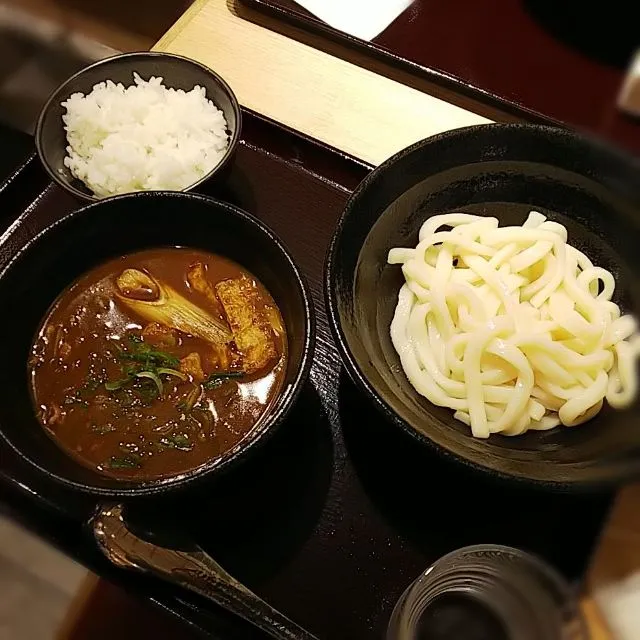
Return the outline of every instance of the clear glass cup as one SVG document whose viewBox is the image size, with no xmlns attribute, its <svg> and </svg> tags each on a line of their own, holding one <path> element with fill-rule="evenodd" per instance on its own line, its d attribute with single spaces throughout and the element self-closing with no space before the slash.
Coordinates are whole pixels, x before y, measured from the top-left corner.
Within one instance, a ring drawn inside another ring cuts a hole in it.
<svg viewBox="0 0 640 640">
<path fill-rule="evenodd" d="M 589 635 L 571 587 L 554 569 L 537 557 L 513 548 L 497 545 L 476 545 L 457 550 L 439 559 L 410 585 L 396 604 L 388 627 L 387 640 L 588 640 Z"/>
</svg>

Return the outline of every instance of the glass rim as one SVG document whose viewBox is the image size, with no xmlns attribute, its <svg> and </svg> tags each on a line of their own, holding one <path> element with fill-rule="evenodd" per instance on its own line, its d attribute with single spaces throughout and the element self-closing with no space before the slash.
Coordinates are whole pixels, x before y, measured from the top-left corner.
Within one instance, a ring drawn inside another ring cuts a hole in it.
<svg viewBox="0 0 640 640">
<path fill-rule="evenodd" d="M 456 549 L 438 558 L 411 583 L 409 590 L 420 585 L 422 581 L 435 571 L 444 567 L 451 561 L 459 561 L 458 567 L 468 562 L 464 556 L 477 552 L 498 552 L 516 557 L 517 559 L 525 562 L 543 572 L 560 588 L 570 597 L 574 596 L 570 582 L 546 560 L 534 553 L 506 545 L 498 544 L 475 544 Z"/>
<path fill-rule="evenodd" d="M 505 584 L 517 588 L 519 582 L 521 588 L 526 581 L 538 582 L 540 594 L 555 594 L 558 601 L 566 604 L 555 609 L 568 625 L 559 630 L 559 638 L 582 640 L 589 637 L 586 622 L 579 606 L 577 595 L 570 581 L 544 559 L 536 554 L 513 547 L 499 544 L 477 544 L 459 548 L 438 558 L 409 584 L 396 603 L 389 622 L 387 638 L 405 637 L 393 635 L 415 615 L 416 607 L 427 609 L 441 596 L 448 594 L 462 594 L 485 604 L 506 623 L 507 619 L 503 619 L 498 608 L 492 606 L 490 598 L 485 598 L 484 594 L 464 584 L 465 566 L 469 566 L 471 572 L 492 573 L 491 569 L 496 569 L 511 559 L 517 563 L 510 571 L 508 564 L 504 570 L 504 581 L 495 575 L 495 588 L 502 588 Z M 473 557 L 473 554 L 496 553 L 496 558 Z"/>
</svg>

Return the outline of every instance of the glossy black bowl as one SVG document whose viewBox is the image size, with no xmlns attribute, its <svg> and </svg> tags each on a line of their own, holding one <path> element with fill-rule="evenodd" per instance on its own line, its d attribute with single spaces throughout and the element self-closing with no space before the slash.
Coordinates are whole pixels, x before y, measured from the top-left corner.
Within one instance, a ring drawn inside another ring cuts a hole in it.
<svg viewBox="0 0 640 640">
<path fill-rule="evenodd" d="M 493 435 L 486 441 L 472 438 L 466 426 L 453 419 L 453 412 L 433 405 L 415 391 L 406 378 L 388 333 L 403 278 L 400 267 L 386 265 L 389 248 L 416 246 L 419 226 L 429 216 L 458 210 L 496 216 L 502 224 L 521 224 L 533 208 L 568 227 L 569 241 L 615 275 L 617 286 L 615 299 L 626 312 L 640 313 L 640 169 L 635 161 L 601 144 L 561 129 L 523 125 L 489 125 L 456 130 L 424 140 L 392 157 L 366 178 L 348 202 L 330 247 L 326 271 L 326 295 L 331 325 L 349 374 L 386 416 L 420 442 L 469 465 L 499 476 L 559 488 L 604 486 L 624 481 L 640 473 L 640 416 L 637 404 L 625 411 L 603 410 L 593 421 L 575 428 L 558 428 L 545 432 L 532 432 L 516 437 Z"/>
<path fill-rule="evenodd" d="M 35 132 L 36 149 L 42 163 L 53 180 L 76 197 L 90 201 L 99 199 L 82 182 L 75 178 L 64 164 L 67 142 L 62 118 L 66 111 L 61 104 L 75 93 L 89 93 L 96 84 L 108 80 L 128 86 L 133 84 L 133 73 L 137 73 L 146 81 L 152 76 L 162 77 L 167 87 L 189 91 L 197 85 L 205 88 L 207 97 L 223 112 L 228 126 L 229 144 L 225 154 L 219 163 L 211 171 L 185 190 L 193 190 L 206 181 L 223 174 L 238 145 L 241 129 L 241 110 L 236 97 L 229 85 L 211 69 L 191 59 L 171 54 L 156 52 L 134 52 L 115 56 L 101 60 L 81 70 L 63 83 L 52 94 L 40 113 Z"/>
<path fill-rule="evenodd" d="M 85 492 L 114 497 L 151 495 L 185 487 L 234 465 L 260 446 L 286 417 L 307 377 L 311 363 L 315 327 L 311 296 L 301 273 L 278 238 L 256 218 L 230 205 L 199 195 L 170 192 L 125 195 L 89 205 L 71 213 L 49 227 L 24 246 L 0 274 L 0 297 L 3 301 L 3 312 L 0 316 L 0 335 L 5 336 L 2 351 L 2 387 L 0 391 L 0 434 L 20 457 L 51 479 Z M 36 331 L 47 310 L 61 292 L 85 272 L 111 258 L 144 249 L 163 246 L 186 246 L 222 255 L 236 261 L 261 280 L 272 295 L 282 313 L 287 333 L 289 353 L 283 388 L 276 403 L 248 436 L 226 454 L 195 470 L 175 477 L 142 483 L 109 478 L 73 460 L 45 432 L 37 420 L 29 389 L 26 364 Z"/>
</svg>

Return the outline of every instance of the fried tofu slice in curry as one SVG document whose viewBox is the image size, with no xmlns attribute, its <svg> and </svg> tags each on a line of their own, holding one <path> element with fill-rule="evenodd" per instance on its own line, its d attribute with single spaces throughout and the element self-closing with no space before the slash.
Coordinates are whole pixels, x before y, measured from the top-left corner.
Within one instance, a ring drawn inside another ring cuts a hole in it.
<svg viewBox="0 0 640 640">
<path fill-rule="evenodd" d="M 278 357 L 273 330 L 264 309 L 259 292 L 254 282 L 245 276 L 235 279 L 230 279 L 219 282 L 214 289 L 227 317 L 238 351 L 243 355 L 243 367 L 246 373 L 250 373 L 261 369 Z"/>
<path fill-rule="evenodd" d="M 238 352 L 233 343 L 228 343 L 227 345 L 220 347 L 213 347 L 212 350 L 211 359 L 217 369 L 225 371 L 234 370 L 239 370 L 243 369 L 243 362 L 242 355 Z"/>
</svg>

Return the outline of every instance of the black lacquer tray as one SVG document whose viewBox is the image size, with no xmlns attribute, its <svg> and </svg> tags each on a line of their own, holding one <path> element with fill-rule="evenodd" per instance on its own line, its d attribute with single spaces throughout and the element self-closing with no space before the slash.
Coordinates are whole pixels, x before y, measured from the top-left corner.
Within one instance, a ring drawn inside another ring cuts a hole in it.
<svg viewBox="0 0 640 640">
<path fill-rule="evenodd" d="M 324 640 L 381 639 L 394 604 L 407 585 L 436 558 L 453 549 L 471 543 L 506 543 L 541 554 L 578 585 L 608 509 L 611 496 L 548 494 L 497 484 L 423 450 L 384 422 L 346 377 L 331 338 L 324 307 L 322 271 L 327 246 L 345 201 L 370 167 L 247 112 L 242 142 L 227 183 L 207 190 L 210 194 L 238 205 L 261 218 L 281 236 L 310 281 L 318 316 L 318 341 L 311 378 L 288 422 L 258 456 L 216 482 L 174 501 L 143 502 L 130 506 L 131 524 L 165 542 L 184 537 L 195 540 L 235 576 L 276 607 Z M 97 505 L 94 501 L 45 482 L 2 445 L 0 449 L 0 503 L 19 520 L 95 572 L 152 601 L 206 635 L 227 640 L 261 638 L 261 634 L 214 605 L 153 579 L 114 568 L 102 557 L 85 525 Z M 8 189 L 0 189 L 0 269 L 15 250 L 45 225 L 81 204 L 49 182 L 37 161 L 14 158 L 14 167 L 19 168 Z"/>
<path fill-rule="evenodd" d="M 14 208 L 19 198 L 21 187 L 18 178 L 22 176 L 23 171 L 29 163 L 35 160 L 35 148 L 33 138 L 27 134 L 4 125 L 0 123 L 0 226 L 11 217 L 10 211 Z"/>
</svg>

